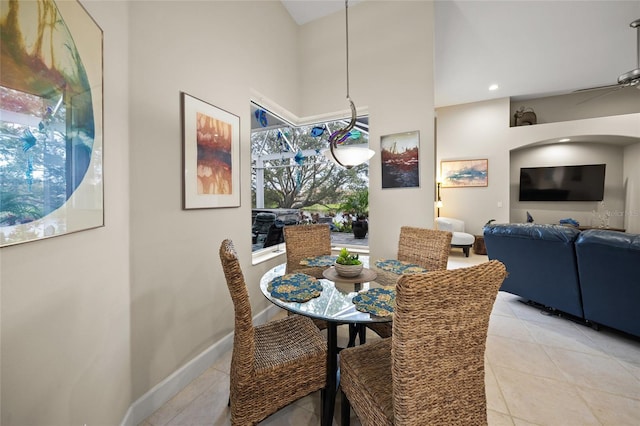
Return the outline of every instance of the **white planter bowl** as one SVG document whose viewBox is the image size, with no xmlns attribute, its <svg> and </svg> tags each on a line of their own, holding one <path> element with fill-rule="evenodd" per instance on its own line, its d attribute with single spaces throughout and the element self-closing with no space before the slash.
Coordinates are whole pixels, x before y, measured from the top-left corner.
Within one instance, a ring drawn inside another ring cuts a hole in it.
<svg viewBox="0 0 640 426">
<path fill-rule="evenodd" d="M 336 271 L 338 275 L 347 278 L 355 277 L 360 275 L 363 269 L 363 264 L 355 265 L 344 265 L 336 263 L 334 265 Z"/>
</svg>

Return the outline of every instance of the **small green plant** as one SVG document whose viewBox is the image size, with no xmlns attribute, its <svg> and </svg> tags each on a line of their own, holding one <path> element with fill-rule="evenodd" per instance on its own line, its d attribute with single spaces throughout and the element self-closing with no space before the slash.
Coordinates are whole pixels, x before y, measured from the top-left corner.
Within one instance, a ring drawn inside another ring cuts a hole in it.
<svg viewBox="0 0 640 426">
<path fill-rule="evenodd" d="M 350 253 L 346 248 L 342 248 L 340 251 L 338 256 L 336 260 L 336 263 L 344 265 L 360 265 L 362 262 L 358 259 L 359 255 Z"/>
</svg>

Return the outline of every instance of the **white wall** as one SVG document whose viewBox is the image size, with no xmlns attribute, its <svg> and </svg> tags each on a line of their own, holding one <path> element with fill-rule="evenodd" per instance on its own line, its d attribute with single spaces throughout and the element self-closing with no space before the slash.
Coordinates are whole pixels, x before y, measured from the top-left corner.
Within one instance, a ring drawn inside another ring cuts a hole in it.
<svg viewBox="0 0 640 426">
<path fill-rule="evenodd" d="M 375 257 L 393 257 L 397 254 L 399 231 L 402 225 L 433 227 L 434 178 L 433 69 L 433 4 L 429 2 L 391 1 L 368 1 L 349 7 L 350 94 L 357 107 L 368 109 L 370 128 L 369 145 L 377 153 L 370 161 L 370 224 L 369 240 L 371 255 Z M 315 115 L 330 111 L 341 111 L 349 108 L 345 96 L 346 91 L 344 10 L 323 19 L 307 24 L 301 28 L 299 60 L 301 83 L 301 115 Z M 420 188 L 381 189 L 380 136 L 415 130 L 420 132 Z"/>
<path fill-rule="evenodd" d="M 624 214 L 624 226 L 627 232 L 640 234 L 640 167 L 637 166 L 640 164 L 640 143 L 625 147 L 624 152 L 623 182 L 625 189 L 626 196 Z"/>
<path fill-rule="evenodd" d="M 490 219 L 494 219 L 498 222 L 509 222 L 509 142 L 508 131 L 509 100 L 505 98 L 489 101 L 437 109 L 437 154 L 438 166 L 442 160 L 488 159 L 488 187 L 452 188 L 441 188 L 441 197 L 444 206 L 440 210 L 440 216 L 459 218 L 465 221 L 465 231 L 474 234 L 481 234 L 483 225 Z"/>
<path fill-rule="evenodd" d="M 131 387 L 129 212 L 129 147 L 128 4 L 123 2 L 90 2 L 82 3 L 104 32 L 104 184 L 105 227 L 0 249 L 1 338 L 2 346 L 1 366 L 2 425 L 111 425 L 119 423 L 132 400 Z"/>
<path fill-rule="evenodd" d="M 280 2 L 146 2 L 131 2 L 131 175 L 132 281 L 131 288 L 133 397 L 137 398 L 214 343 L 233 330 L 233 309 L 218 255 L 221 240 L 229 237 L 234 241 L 247 281 L 255 314 L 269 305 L 256 284 L 269 263 L 251 267 L 250 115 L 251 88 L 255 89 L 295 112 L 297 108 L 297 68 L 295 59 L 297 27 Z M 181 90 L 240 117 L 240 140 L 241 206 L 237 208 L 182 210 L 182 144 L 180 102 Z"/>
</svg>

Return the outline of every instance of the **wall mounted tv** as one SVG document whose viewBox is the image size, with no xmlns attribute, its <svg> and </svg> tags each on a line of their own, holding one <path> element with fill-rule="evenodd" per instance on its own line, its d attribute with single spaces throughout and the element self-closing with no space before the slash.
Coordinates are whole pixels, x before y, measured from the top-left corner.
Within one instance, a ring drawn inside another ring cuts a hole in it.
<svg viewBox="0 0 640 426">
<path fill-rule="evenodd" d="M 519 201 L 602 201 L 604 196 L 605 164 L 589 165 L 544 167 L 529 167 L 520 169 Z"/>
</svg>

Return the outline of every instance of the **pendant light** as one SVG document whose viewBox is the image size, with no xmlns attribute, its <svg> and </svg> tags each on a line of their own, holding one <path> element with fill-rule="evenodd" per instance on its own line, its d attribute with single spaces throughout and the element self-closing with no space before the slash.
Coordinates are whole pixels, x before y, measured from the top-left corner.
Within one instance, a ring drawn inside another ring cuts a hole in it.
<svg viewBox="0 0 640 426">
<path fill-rule="evenodd" d="M 355 125 L 356 121 L 356 108 L 349 94 L 349 59 L 348 0 L 345 0 L 346 43 L 346 98 L 349 102 L 351 113 L 351 119 L 347 126 L 332 133 L 329 138 L 329 150 L 325 151 L 326 156 L 333 159 L 336 163 L 348 169 L 366 162 L 376 153 L 372 149 L 352 146 L 342 146 L 338 147 L 338 143 L 344 141 L 349 137 L 349 133 Z"/>
</svg>

